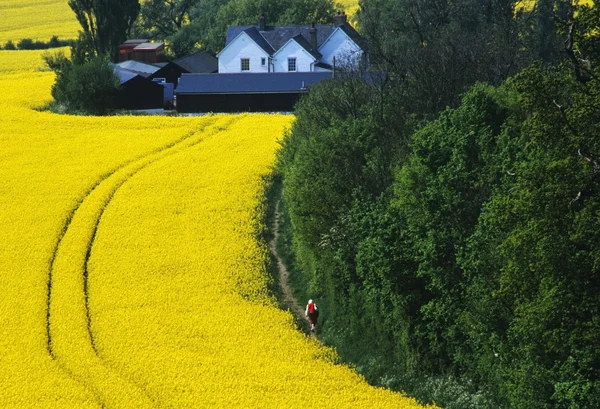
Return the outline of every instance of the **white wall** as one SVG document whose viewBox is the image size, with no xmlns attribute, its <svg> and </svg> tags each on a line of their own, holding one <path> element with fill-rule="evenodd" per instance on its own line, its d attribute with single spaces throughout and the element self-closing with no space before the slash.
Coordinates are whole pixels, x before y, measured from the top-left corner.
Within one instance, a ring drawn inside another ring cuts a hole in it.
<svg viewBox="0 0 600 409">
<path fill-rule="evenodd" d="M 268 72 L 269 59 L 269 55 L 261 48 L 245 33 L 242 33 L 224 49 L 221 52 L 218 56 L 218 73 L 241 73 L 241 58 L 250 58 L 250 71 L 243 72 Z M 261 66 L 261 58 L 265 58 L 265 65 Z"/>
<path fill-rule="evenodd" d="M 323 56 L 320 61 L 333 65 L 333 56 L 336 60 L 336 66 L 347 65 L 357 66 L 360 62 L 362 55 L 362 50 L 339 28 L 320 46 L 319 51 Z"/>
<path fill-rule="evenodd" d="M 296 57 L 296 72 L 308 72 L 313 70 L 312 64 L 316 62 L 315 58 L 303 48 L 294 41 L 288 41 L 281 49 L 277 51 L 273 57 L 274 72 L 288 72 L 288 58 L 292 57 Z"/>
</svg>

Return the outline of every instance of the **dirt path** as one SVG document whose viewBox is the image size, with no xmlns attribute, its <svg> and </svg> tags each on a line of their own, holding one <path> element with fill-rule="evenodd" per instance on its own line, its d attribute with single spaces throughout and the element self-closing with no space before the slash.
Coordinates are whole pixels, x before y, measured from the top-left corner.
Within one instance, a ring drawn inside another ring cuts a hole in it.
<svg viewBox="0 0 600 409">
<path fill-rule="evenodd" d="M 304 308 L 300 305 L 293 295 L 292 291 L 289 285 L 289 273 L 278 254 L 276 248 L 276 244 L 279 234 L 279 219 L 280 215 L 279 208 L 280 201 L 278 200 L 276 204 L 273 224 L 272 224 L 271 229 L 273 237 L 269 244 L 270 249 L 277 261 L 277 264 L 279 276 L 279 283 L 285 303 L 288 305 L 294 315 L 302 319 L 306 319 L 304 312 Z M 314 332 L 310 334 L 314 336 Z"/>
</svg>

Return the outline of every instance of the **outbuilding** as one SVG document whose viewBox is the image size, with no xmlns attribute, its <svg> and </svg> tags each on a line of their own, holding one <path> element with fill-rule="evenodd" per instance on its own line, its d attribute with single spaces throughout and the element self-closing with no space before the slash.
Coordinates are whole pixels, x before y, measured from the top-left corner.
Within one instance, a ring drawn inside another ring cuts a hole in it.
<svg viewBox="0 0 600 409">
<path fill-rule="evenodd" d="M 259 112 L 292 111 L 295 105 L 301 96 L 307 93 L 311 86 L 333 77 L 332 72 L 303 72 L 287 73 L 211 74 L 183 74 L 176 89 L 177 111 L 181 113 L 210 112 Z"/>
<path fill-rule="evenodd" d="M 131 110 L 154 109 L 163 108 L 164 104 L 163 98 L 164 94 L 164 90 L 163 86 L 135 72 L 129 71 L 115 66 L 115 74 L 119 77 L 120 81 L 119 91 L 116 97 L 116 103 L 118 108 Z"/>
</svg>

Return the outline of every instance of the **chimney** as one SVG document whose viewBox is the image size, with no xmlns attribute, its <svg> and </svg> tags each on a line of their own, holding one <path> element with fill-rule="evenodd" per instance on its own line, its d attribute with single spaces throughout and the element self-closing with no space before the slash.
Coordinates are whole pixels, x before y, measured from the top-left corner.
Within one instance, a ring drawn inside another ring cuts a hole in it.
<svg viewBox="0 0 600 409">
<path fill-rule="evenodd" d="M 311 24 L 310 33 L 310 37 L 312 50 L 316 52 L 317 50 L 317 29 L 314 21 Z"/>
<path fill-rule="evenodd" d="M 336 14 L 333 19 L 334 21 L 334 26 L 337 27 L 338 27 L 346 23 L 347 19 L 345 12 L 338 10 Z"/>
<path fill-rule="evenodd" d="M 259 22 L 258 27 L 259 27 L 259 31 L 265 31 L 265 27 L 266 19 L 263 12 L 260 16 L 259 18 Z"/>
</svg>

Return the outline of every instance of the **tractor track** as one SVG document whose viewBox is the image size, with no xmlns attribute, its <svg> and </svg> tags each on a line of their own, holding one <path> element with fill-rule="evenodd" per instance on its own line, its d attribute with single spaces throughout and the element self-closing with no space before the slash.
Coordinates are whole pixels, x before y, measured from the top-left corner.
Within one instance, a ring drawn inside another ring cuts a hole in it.
<svg viewBox="0 0 600 409">
<path fill-rule="evenodd" d="M 52 326 L 52 309 L 53 289 L 56 278 L 56 266 L 62 244 L 78 212 L 90 197 L 103 186 L 123 172 L 126 174 L 112 186 L 106 198 L 99 207 L 99 211 L 93 222 L 93 227 L 86 246 L 82 272 L 83 278 L 83 294 L 85 301 L 85 317 L 91 348 L 94 354 L 108 370 L 118 377 L 124 382 L 141 391 L 155 407 L 155 405 L 144 388 L 127 381 L 104 363 L 103 359 L 96 346 L 96 341 L 91 324 L 92 320 L 89 305 L 89 263 L 99 226 L 106 209 L 120 188 L 134 176 L 151 165 L 163 159 L 201 144 L 207 137 L 218 133 L 229 126 L 236 119 L 231 119 L 217 126 L 218 118 L 214 118 L 201 126 L 188 132 L 182 137 L 164 146 L 130 160 L 103 174 L 92 187 L 88 189 L 71 210 L 65 219 L 60 233 L 53 250 L 48 271 L 46 317 L 47 350 L 50 356 L 71 378 L 80 383 L 93 393 L 101 407 L 107 407 L 107 402 L 95 388 L 88 388 L 83 380 L 56 354 L 55 341 Z M 194 135 L 199 135 L 198 140 L 189 142 Z M 125 172 L 128 167 L 132 167 L 130 171 Z M 206 133 L 210 128 L 215 128 L 210 132 Z"/>
</svg>

